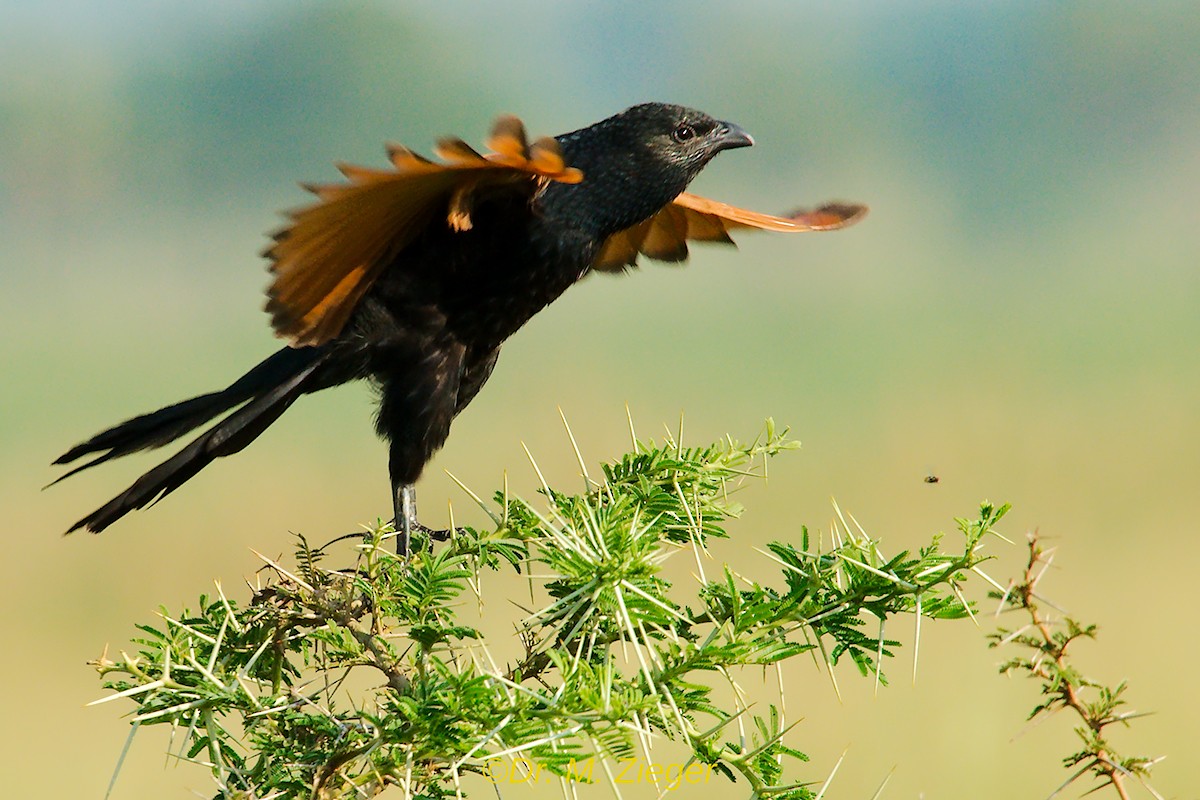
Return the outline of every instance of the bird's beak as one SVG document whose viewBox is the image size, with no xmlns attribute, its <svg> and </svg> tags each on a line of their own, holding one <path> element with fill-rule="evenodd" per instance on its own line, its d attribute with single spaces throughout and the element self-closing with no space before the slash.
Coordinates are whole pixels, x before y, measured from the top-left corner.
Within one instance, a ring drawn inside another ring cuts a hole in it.
<svg viewBox="0 0 1200 800">
<path fill-rule="evenodd" d="M 746 131 L 736 124 L 728 122 L 720 122 L 715 132 L 714 145 L 714 151 L 720 151 L 730 149 L 753 146 L 754 140 Z"/>
</svg>

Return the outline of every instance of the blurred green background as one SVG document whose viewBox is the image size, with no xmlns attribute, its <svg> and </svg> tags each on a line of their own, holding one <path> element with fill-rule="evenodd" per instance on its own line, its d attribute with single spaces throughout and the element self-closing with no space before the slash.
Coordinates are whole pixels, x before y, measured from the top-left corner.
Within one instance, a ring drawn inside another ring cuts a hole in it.
<svg viewBox="0 0 1200 800">
<path fill-rule="evenodd" d="M 97 538 L 59 533 L 156 462 L 155 456 L 127 460 L 45 492 L 51 458 L 116 420 L 223 385 L 278 346 L 258 309 L 265 278 L 257 253 L 279 210 L 305 200 L 295 181 L 332 179 L 334 159 L 381 165 L 387 138 L 425 150 L 442 133 L 479 141 L 496 113 L 518 112 L 536 134 L 572 130 L 646 99 L 690 104 L 747 127 L 759 146 L 721 156 L 693 187 L 700 193 L 765 211 L 842 198 L 871 204 L 871 217 L 848 232 L 802 237 L 743 237 L 740 252 L 699 248 L 687 270 L 652 265 L 627 278 L 591 277 L 512 339 L 488 388 L 464 416 L 420 487 L 424 521 L 441 525 L 451 499 L 459 520 L 479 520 L 443 470 L 488 493 L 508 470 L 515 492 L 532 496 L 535 483 L 520 446 L 526 442 L 551 480 L 575 486 L 577 470 L 556 413 L 561 405 L 591 463 L 623 452 L 626 402 L 644 436 L 686 413 L 686 440 L 753 436 L 766 415 L 791 426 L 805 449 L 772 464 L 770 481 L 743 494 L 750 511 L 715 555 L 761 571 L 747 544 L 797 536 L 801 523 L 827 530 L 833 496 L 892 552 L 918 545 L 987 498 L 1016 505 L 1002 529 L 1016 539 L 1034 528 L 1061 548 L 1045 591 L 1064 607 L 1102 625 L 1100 643 L 1080 647 L 1083 666 L 1109 683 L 1128 677 L 1134 707 L 1158 712 L 1119 741 L 1139 753 L 1170 755 L 1154 781 L 1166 797 L 1196 797 L 1200 699 L 1189 587 L 1200 552 L 1194 503 L 1200 495 L 1200 237 L 1200 17 L 1193 3 L 513 3 L 102 3 L 8 1 L 0 5 L 0 364 L 0 503 L 5 513 L 3 774 L 11 796 L 101 797 L 127 732 L 116 705 L 83 709 L 101 690 L 83 661 L 124 642 L 160 602 L 176 608 L 221 580 L 233 594 L 258 563 L 247 548 L 286 553 L 291 529 L 322 538 L 389 512 L 385 454 L 371 432 L 371 392 L 361 385 L 306 398 L 250 450 L 205 472 L 174 497 Z M 1020 736 L 1036 687 L 993 675 L 999 658 L 970 624 L 925 626 L 920 677 L 911 685 L 908 648 L 880 696 L 844 670 L 842 704 L 811 663 L 788 667 L 794 744 L 814 756 L 801 777 L 822 781 L 844 747 L 849 755 L 828 797 L 867 797 L 894 766 L 886 797 L 1046 797 L 1065 777 L 1057 761 L 1075 748 L 1069 720 L 1056 719 Z M 135 742 L 113 798 L 209 796 L 208 778 L 198 768 L 163 769 L 164 731 L 145 730 Z M 997 543 L 993 575 L 1015 575 L 1022 550 Z"/>
</svg>

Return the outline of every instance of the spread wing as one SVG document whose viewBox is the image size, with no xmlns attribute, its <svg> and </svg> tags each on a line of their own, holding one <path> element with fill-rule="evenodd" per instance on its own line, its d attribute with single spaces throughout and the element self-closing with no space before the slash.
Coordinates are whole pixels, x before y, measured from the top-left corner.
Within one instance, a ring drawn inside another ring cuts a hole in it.
<svg viewBox="0 0 1200 800">
<path fill-rule="evenodd" d="M 391 170 L 338 165 L 347 182 L 305 187 L 317 196 L 319 202 L 287 213 L 290 223 L 274 235 L 274 244 L 265 251 L 274 278 L 268 290 L 266 308 L 277 336 L 289 339 L 292 346 L 317 345 L 336 337 L 389 258 L 409 244 L 440 214 L 446 224 L 460 231 L 471 228 L 471 198 L 478 189 L 508 184 L 523 187 L 532 194 L 539 182 L 550 180 L 573 184 L 583 180 L 581 171 L 566 166 L 556 141 L 548 136 L 528 145 L 523 125 L 516 117 L 498 118 L 487 143 L 493 152 L 482 155 L 459 139 L 442 139 L 434 150 L 444 161 L 432 162 L 399 145 L 388 145 Z"/>
<path fill-rule="evenodd" d="M 797 232 L 834 230 L 858 222 L 867 212 L 866 206 L 854 204 L 828 204 L 812 211 L 799 210 L 784 216 L 774 216 L 744 209 L 684 192 L 651 218 L 611 236 L 605 243 L 593 264 L 593 269 L 617 273 L 635 265 L 639 254 L 652 259 L 669 262 L 680 262 L 688 257 L 688 240 L 734 244 L 729 231 L 748 228 L 793 233 Z"/>
</svg>

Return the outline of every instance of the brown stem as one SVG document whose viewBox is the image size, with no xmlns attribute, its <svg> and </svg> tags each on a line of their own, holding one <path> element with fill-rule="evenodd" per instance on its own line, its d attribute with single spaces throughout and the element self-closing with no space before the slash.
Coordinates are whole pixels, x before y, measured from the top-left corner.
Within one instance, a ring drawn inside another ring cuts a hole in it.
<svg viewBox="0 0 1200 800">
<path fill-rule="evenodd" d="M 1025 569 L 1023 582 L 1015 589 L 1022 606 L 1029 614 L 1044 643 L 1042 650 L 1052 656 L 1061 674 L 1067 669 L 1066 650 L 1072 638 L 1059 645 L 1055 643 L 1050 622 L 1040 614 L 1036 600 L 1035 588 L 1040 576 L 1036 571 L 1042 560 L 1044 552 L 1039 545 L 1038 535 L 1036 531 L 1029 534 L 1029 558 Z M 1110 722 L 1094 716 L 1080 697 L 1078 687 L 1068 681 L 1062 681 L 1057 693 L 1061 704 L 1074 710 L 1089 728 L 1098 734 Z M 1107 751 L 1100 749 L 1093 753 L 1093 767 L 1098 767 L 1101 774 L 1105 775 L 1123 800 L 1130 800 L 1124 784 L 1125 771 L 1112 762 Z M 1050 673 L 1044 666 L 1031 667 L 1032 673 L 1043 679 L 1050 679 Z"/>
</svg>

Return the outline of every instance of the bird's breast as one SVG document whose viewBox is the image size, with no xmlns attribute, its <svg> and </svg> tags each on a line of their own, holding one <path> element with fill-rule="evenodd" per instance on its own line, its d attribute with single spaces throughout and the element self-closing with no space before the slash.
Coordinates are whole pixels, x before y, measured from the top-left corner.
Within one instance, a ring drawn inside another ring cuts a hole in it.
<svg viewBox="0 0 1200 800">
<path fill-rule="evenodd" d="M 386 267 L 367 300 L 389 316 L 394 330 L 438 338 L 444 335 L 482 353 L 496 348 L 586 273 L 597 248 L 588 236 L 533 214 L 507 216 L 477 213 L 469 230 L 440 230 L 415 243 Z"/>
<path fill-rule="evenodd" d="M 596 248 L 586 237 L 562 230 L 542 229 L 535 225 L 511 243 L 510 247 L 479 254 L 479 258 L 458 273 L 446 288 L 448 323 L 460 336 L 477 346 L 489 348 L 498 346 L 586 274 Z"/>
</svg>

